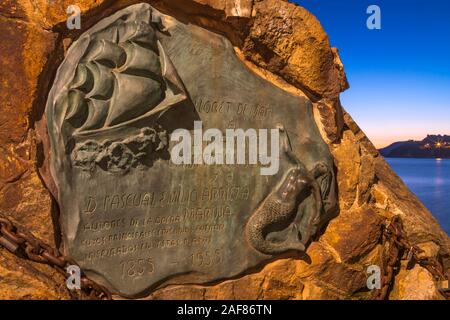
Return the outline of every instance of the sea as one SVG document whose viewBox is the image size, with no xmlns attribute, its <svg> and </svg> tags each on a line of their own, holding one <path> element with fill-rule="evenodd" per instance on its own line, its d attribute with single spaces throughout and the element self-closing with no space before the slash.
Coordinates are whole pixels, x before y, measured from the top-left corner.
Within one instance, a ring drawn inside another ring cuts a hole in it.
<svg viewBox="0 0 450 320">
<path fill-rule="evenodd" d="M 418 197 L 437 219 L 440 223 L 443 229 L 450 235 L 450 159 L 428 159 L 406 158 L 388 158 L 386 159 L 395 172 L 399 175 L 406 184 Z"/>
</svg>

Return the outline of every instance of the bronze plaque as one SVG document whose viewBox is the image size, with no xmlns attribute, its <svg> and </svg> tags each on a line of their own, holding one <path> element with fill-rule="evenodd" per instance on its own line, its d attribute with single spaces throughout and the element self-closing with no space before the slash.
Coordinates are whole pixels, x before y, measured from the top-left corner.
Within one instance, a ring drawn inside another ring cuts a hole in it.
<svg viewBox="0 0 450 320">
<path fill-rule="evenodd" d="M 46 113 L 51 146 L 51 171 L 56 184 L 65 253 L 72 257 L 89 277 L 124 297 L 143 297 L 152 290 L 169 283 L 206 283 L 236 276 L 287 251 L 303 251 L 319 228 L 336 214 L 336 198 L 333 159 L 314 122 L 311 101 L 286 92 L 254 74 L 238 59 L 230 42 L 224 37 L 193 25 L 182 23 L 157 11 L 146 3 L 128 7 L 101 21 L 73 43 L 59 69 L 48 99 Z M 236 139 L 220 160 L 219 148 L 205 157 L 209 142 L 228 144 L 226 133 L 241 130 L 248 136 L 242 140 Z M 193 160 L 178 164 L 173 158 L 173 150 L 180 147 L 180 133 L 190 133 L 192 138 L 180 155 Z M 244 161 L 237 161 L 240 150 L 245 150 Z M 265 158 L 260 155 L 265 146 L 268 151 Z M 205 140 L 206 131 L 215 139 Z M 250 149 L 251 141 L 259 143 Z M 224 140 L 217 137 L 222 131 Z"/>
</svg>

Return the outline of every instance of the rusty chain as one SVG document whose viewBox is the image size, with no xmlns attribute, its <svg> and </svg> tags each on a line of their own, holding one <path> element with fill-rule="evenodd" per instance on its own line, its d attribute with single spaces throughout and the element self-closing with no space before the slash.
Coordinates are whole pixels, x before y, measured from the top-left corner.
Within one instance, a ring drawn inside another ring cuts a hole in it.
<svg viewBox="0 0 450 320">
<path fill-rule="evenodd" d="M 380 300 L 384 300 L 387 298 L 395 277 L 395 273 L 398 269 L 404 253 L 408 252 L 408 263 L 415 262 L 430 272 L 437 282 L 448 281 L 443 266 L 434 258 L 418 256 L 423 250 L 409 242 L 405 234 L 402 221 L 400 216 L 395 216 L 388 226 L 384 227 L 382 237 L 383 247 L 385 251 L 382 258 L 382 266 L 381 289 L 374 291 L 373 299 Z M 48 265 L 52 267 L 66 278 L 70 275 L 65 270 L 70 265 L 78 265 L 71 259 L 63 255 L 56 249 L 51 247 L 35 237 L 30 233 L 24 231 L 19 228 L 9 219 L 0 214 L 0 248 L 3 247 L 14 254 L 24 257 L 32 261 Z M 92 299 L 111 300 L 111 294 L 105 287 L 98 284 L 83 275 L 81 277 L 81 289 Z M 440 290 L 445 298 L 450 299 L 450 291 L 446 290 Z"/>
<path fill-rule="evenodd" d="M 382 237 L 383 247 L 382 266 L 381 289 L 374 292 L 374 300 L 384 300 L 387 298 L 395 277 L 395 272 L 399 270 L 403 255 L 407 252 L 408 266 L 412 263 L 417 263 L 431 273 L 437 283 L 447 283 L 447 288 L 441 288 L 440 292 L 446 299 L 450 299 L 450 292 L 448 289 L 448 282 L 446 273 L 441 263 L 438 262 L 436 258 L 420 256 L 424 251 L 418 247 L 410 243 L 407 238 L 403 227 L 403 223 L 400 216 L 394 216 L 389 225 L 384 227 Z"/>
<path fill-rule="evenodd" d="M 9 219 L 0 214 L 0 248 L 3 247 L 15 255 L 28 259 L 32 261 L 48 265 L 52 267 L 66 278 L 71 275 L 65 271 L 69 265 L 78 265 L 71 259 L 63 255 L 56 249 L 51 247 L 35 237 L 30 233 L 24 231 L 19 228 Z M 89 279 L 85 275 L 81 275 L 81 289 L 90 299 L 101 300 L 111 300 L 111 294 L 104 286 L 100 285 Z M 75 296 L 71 293 L 73 298 Z"/>
</svg>

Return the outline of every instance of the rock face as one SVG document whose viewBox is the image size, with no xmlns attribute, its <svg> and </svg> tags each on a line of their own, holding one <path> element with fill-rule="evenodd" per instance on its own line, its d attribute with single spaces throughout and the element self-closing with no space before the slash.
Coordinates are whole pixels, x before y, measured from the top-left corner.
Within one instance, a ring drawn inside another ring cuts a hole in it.
<svg viewBox="0 0 450 320">
<path fill-rule="evenodd" d="M 429 212 L 392 171 L 365 135 L 341 106 L 338 95 L 348 87 L 342 64 L 336 49 L 331 48 L 326 34 L 315 17 L 301 7 L 281 0 L 189 0 L 183 1 L 155 0 L 147 2 L 162 12 L 174 16 L 180 21 L 194 24 L 224 35 L 231 41 L 238 55 L 252 71 L 288 92 L 308 98 L 313 102 L 315 120 L 334 158 L 339 192 L 339 215 L 325 227 L 320 237 L 308 247 L 306 259 L 289 253 L 275 261 L 248 271 L 242 276 L 208 285 L 170 285 L 152 292 L 148 299 L 372 299 L 374 294 L 366 288 L 368 266 L 381 265 L 386 244 L 382 241 L 382 229 L 394 216 L 401 215 L 408 240 L 424 250 L 423 255 L 437 259 L 446 269 L 450 267 L 450 240 Z M 48 166 L 49 146 L 44 114 L 45 103 L 57 69 L 68 46 L 84 32 L 101 19 L 127 6 L 141 1 L 102 1 L 86 0 L 77 2 L 82 11 L 82 30 L 69 31 L 66 27 L 66 9 L 70 1 L 20 1 L 0 1 L 0 24 L 2 32 L 0 36 L 0 98 L 2 109 L 0 118 L 0 212 L 52 246 L 60 246 L 61 234 L 58 225 L 58 208 L 49 191 L 55 192 Z M 69 299 L 70 295 L 65 287 L 64 280 L 50 267 L 15 257 L 4 249 L 0 249 L 0 299 Z M 418 264 L 407 268 L 405 261 L 398 261 L 398 269 L 391 281 L 388 299 L 443 299 L 431 274 Z"/>
</svg>

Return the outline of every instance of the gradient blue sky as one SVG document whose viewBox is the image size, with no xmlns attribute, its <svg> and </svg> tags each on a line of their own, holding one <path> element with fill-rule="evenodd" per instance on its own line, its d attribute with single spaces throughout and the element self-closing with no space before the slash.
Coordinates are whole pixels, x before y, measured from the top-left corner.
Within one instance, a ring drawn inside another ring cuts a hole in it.
<svg viewBox="0 0 450 320">
<path fill-rule="evenodd" d="M 318 18 L 329 36 L 331 44 L 339 49 L 340 53 L 351 88 L 341 95 L 344 106 L 378 148 L 395 141 L 414 139 L 420 140 L 428 134 L 450 134 L 450 0 L 345 0 L 341 1 L 329 0 L 295 0 L 295 2 L 306 8 Z M 366 12 L 368 6 L 374 4 L 380 6 L 382 15 L 382 30 L 368 30 L 365 22 L 369 16 Z"/>
</svg>

